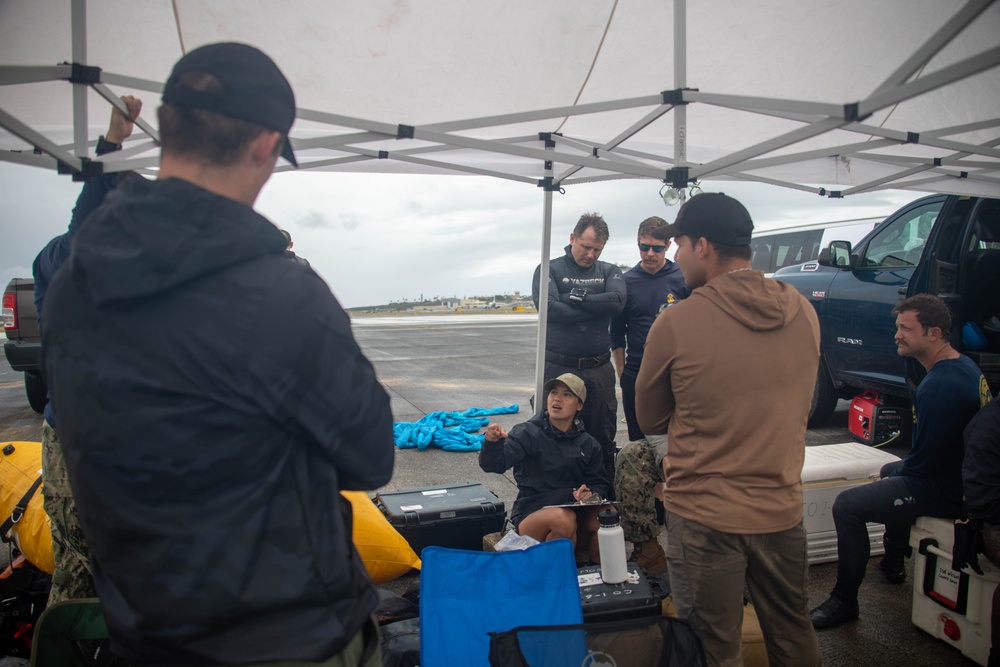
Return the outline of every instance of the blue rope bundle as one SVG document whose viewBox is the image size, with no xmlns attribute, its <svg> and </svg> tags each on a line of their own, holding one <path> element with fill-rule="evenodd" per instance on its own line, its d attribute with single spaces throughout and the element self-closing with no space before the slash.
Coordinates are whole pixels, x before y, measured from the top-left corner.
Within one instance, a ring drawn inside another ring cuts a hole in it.
<svg viewBox="0 0 1000 667">
<path fill-rule="evenodd" d="M 518 413 L 519 409 L 517 403 L 509 406 L 489 409 L 473 407 L 461 412 L 435 412 L 427 414 L 417 422 L 395 422 L 393 426 L 395 443 L 399 449 L 416 448 L 421 451 L 431 447 L 437 447 L 447 451 L 465 452 L 481 450 L 484 435 L 474 434 L 489 424 L 489 415 Z"/>
</svg>

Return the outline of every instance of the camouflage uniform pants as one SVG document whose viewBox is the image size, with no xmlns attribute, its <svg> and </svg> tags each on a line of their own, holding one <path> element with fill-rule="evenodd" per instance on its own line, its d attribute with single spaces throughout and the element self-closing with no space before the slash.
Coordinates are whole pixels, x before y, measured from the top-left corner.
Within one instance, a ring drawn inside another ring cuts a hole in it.
<svg viewBox="0 0 1000 667">
<path fill-rule="evenodd" d="M 44 507 L 50 519 L 55 567 L 48 604 L 70 599 L 97 597 L 90 569 L 89 553 L 80 528 L 58 436 L 53 428 L 46 421 L 43 425 L 42 454 Z"/>
<path fill-rule="evenodd" d="M 655 484 L 664 481 L 662 471 L 655 460 L 654 450 L 645 439 L 631 442 L 621 449 L 617 456 L 615 476 L 615 488 L 621 523 L 626 539 L 636 543 L 655 539 L 660 527 L 656 520 L 654 489 Z"/>
</svg>

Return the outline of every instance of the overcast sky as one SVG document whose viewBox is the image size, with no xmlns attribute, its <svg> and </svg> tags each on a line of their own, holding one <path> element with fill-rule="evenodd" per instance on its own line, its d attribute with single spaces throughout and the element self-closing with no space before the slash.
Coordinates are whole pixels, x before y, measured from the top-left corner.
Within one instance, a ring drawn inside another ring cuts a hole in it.
<svg viewBox="0 0 1000 667">
<path fill-rule="evenodd" d="M 292 234 L 296 252 L 309 260 L 345 307 L 375 305 L 406 299 L 514 293 L 530 294 L 531 276 L 540 259 L 543 198 L 541 190 L 527 185 L 478 176 L 435 176 L 285 172 L 272 177 L 257 202 L 258 211 Z M 0 239 L 0 286 L 13 277 L 30 277 L 32 259 L 50 238 L 65 231 L 80 185 L 67 177 L 30 167 L 0 164 L 0 197 L 4 203 Z M 612 233 L 601 260 L 632 265 L 639 259 L 634 237 L 639 222 L 654 214 L 672 222 L 679 207 L 666 207 L 659 197 L 660 182 L 623 180 L 606 183 L 574 185 L 554 195 L 552 257 L 560 254 L 581 212 L 600 211 Z M 759 229 L 885 215 L 921 194 L 894 190 L 836 200 L 768 185 L 730 182 L 703 183 L 704 191 L 722 191 L 743 201 Z"/>
</svg>

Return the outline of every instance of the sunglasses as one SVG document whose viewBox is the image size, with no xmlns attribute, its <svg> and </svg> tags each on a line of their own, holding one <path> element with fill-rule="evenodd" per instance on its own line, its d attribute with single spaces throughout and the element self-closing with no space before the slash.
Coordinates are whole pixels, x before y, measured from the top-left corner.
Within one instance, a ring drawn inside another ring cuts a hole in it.
<svg viewBox="0 0 1000 667">
<path fill-rule="evenodd" d="M 655 253 L 663 253 L 667 247 L 664 245 L 652 245 L 640 243 L 639 242 L 638 246 L 642 252 L 647 252 L 652 249 Z"/>
</svg>

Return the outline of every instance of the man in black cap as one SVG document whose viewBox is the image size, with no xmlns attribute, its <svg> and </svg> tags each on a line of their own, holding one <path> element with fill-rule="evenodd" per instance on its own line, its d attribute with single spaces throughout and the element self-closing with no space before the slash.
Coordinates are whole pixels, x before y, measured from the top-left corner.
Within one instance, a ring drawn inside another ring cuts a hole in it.
<svg viewBox="0 0 1000 667">
<path fill-rule="evenodd" d="M 377 630 L 371 618 L 378 597 L 352 544 L 351 507 L 340 499 L 340 489 L 375 489 L 391 480 L 394 452 L 389 399 L 353 338 L 348 317 L 318 275 L 284 256 L 287 243 L 278 229 L 251 208 L 281 155 L 295 165 L 287 135 L 295 117 L 295 96 L 272 59 L 248 45 L 225 43 L 200 47 L 178 61 L 165 85 L 159 118 L 162 152 L 158 179 L 123 184 L 78 233 L 70 258 L 50 285 L 44 308 L 44 366 L 80 520 L 91 553 L 94 578 L 116 655 L 133 664 L 240 665 L 291 661 L 329 665 L 380 665 Z"/>
<path fill-rule="evenodd" d="M 659 314 L 649 330 L 636 383 L 636 413 L 642 433 L 668 436 L 663 502 L 667 513 L 667 558 L 673 595 L 679 614 L 692 620 L 701 634 L 709 665 L 740 664 L 744 581 L 748 587 L 763 629 L 770 665 L 819 665 L 818 643 L 808 615 L 806 535 L 802 522 L 801 472 L 804 460 L 806 423 L 819 357 L 819 325 L 813 306 L 793 288 L 765 277 L 750 266 L 753 220 L 740 202 L 723 194 L 709 193 L 694 196 L 679 211 L 675 223 L 652 230 L 654 238 L 677 240 L 675 259 L 692 294 Z"/>
</svg>

